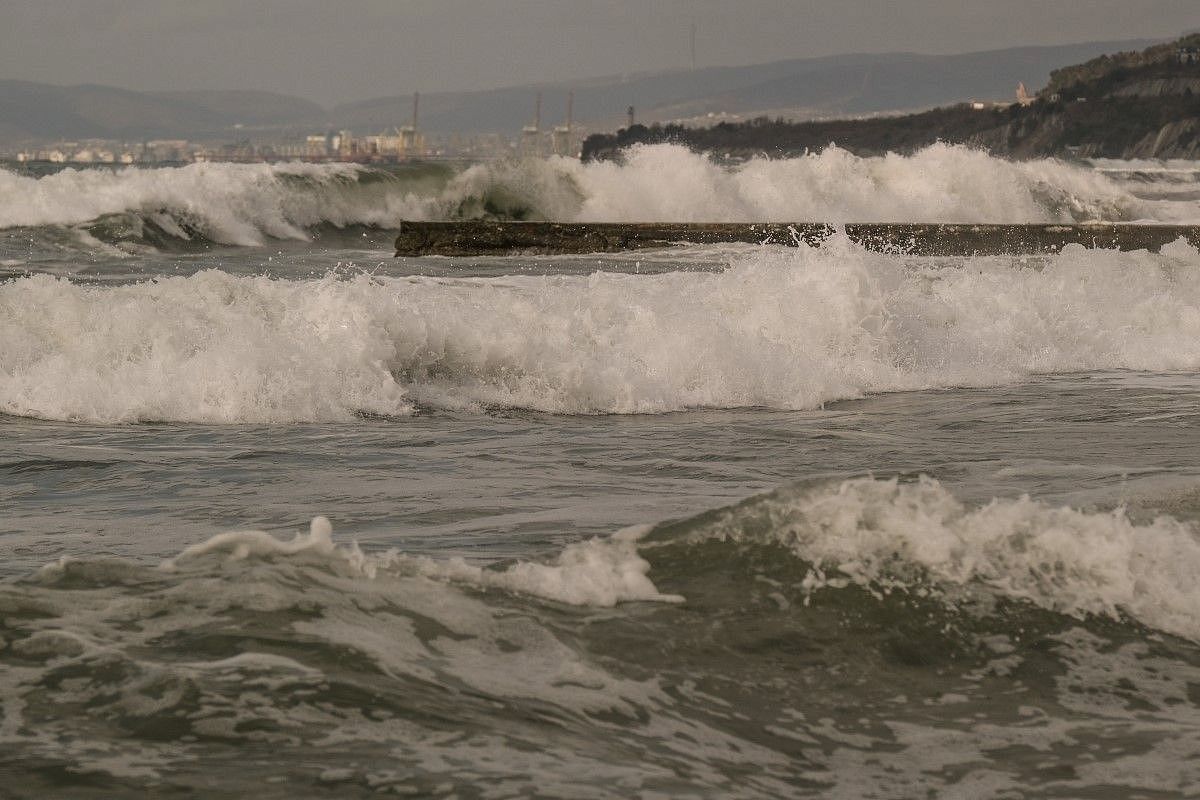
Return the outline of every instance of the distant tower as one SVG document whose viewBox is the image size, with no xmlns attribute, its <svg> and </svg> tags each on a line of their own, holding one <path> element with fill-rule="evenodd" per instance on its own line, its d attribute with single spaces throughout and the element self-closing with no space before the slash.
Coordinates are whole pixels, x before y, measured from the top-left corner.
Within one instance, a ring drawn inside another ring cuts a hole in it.
<svg viewBox="0 0 1200 800">
<path fill-rule="evenodd" d="M 627 116 L 628 120 L 627 127 L 632 128 L 635 123 L 635 107 L 632 105 L 630 105 L 627 110 Z"/>
<path fill-rule="evenodd" d="M 573 96 L 573 91 L 568 93 L 567 102 L 565 124 L 554 128 L 552 139 L 552 146 L 554 154 L 567 156 L 572 155 Z"/>
<path fill-rule="evenodd" d="M 1032 104 L 1036 98 L 1033 96 L 1029 95 L 1027 88 L 1023 82 L 1019 82 L 1016 91 L 1016 99 L 1018 104 L 1022 106 L 1027 106 Z"/>
<path fill-rule="evenodd" d="M 414 92 L 413 99 L 411 125 L 402 127 L 399 132 L 399 155 L 411 157 L 423 153 L 423 141 L 418 129 L 419 115 L 419 92 Z"/>
<path fill-rule="evenodd" d="M 522 130 L 521 147 L 522 155 L 537 157 L 541 155 L 541 133 L 540 129 L 541 117 L 542 93 L 538 91 L 536 98 L 534 124 L 525 126 Z"/>
</svg>

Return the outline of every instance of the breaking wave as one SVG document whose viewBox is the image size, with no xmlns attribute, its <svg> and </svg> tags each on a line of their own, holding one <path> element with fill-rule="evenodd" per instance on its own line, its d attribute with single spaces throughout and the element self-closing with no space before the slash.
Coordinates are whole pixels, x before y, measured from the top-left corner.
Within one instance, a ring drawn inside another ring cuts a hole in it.
<svg viewBox="0 0 1200 800">
<path fill-rule="evenodd" d="M 1060 255 L 1024 263 L 1008 258 L 975 258 L 968 263 L 921 263 L 862 251 L 840 237 L 819 248 L 754 248 L 721 273 L 614 274 L 455 279 L 355 277 L 294 280 L 234 276 L 216 271 L 114 287 L 85 286 L 43 275 L 0 283 L 0 413 L 98 423 L 161 420 L 225 423 L 347 420 L 360 413 L 402 417 L 418 407 L 471 410 L 500 406 L 569 414 L 661 412 L 693 408 L 764 407 L 795 410 L 878 392 L 1005 384 L 1036 374 L 1107 369 L 1166 371 L 1200 369 L 1200 253 L 1179 241 L 1158 254 L 1068 249 Z"/>
<path fill-rule="evenodd" d="M 21 581 L 1 583 L 0 768 L 36 762 L 18 796 L 60 795 L 65 787 L 150 795 L 164 783 L 232 795 L 268 782 L 286 751 L 288 795 L 399 793 L 449 797 L 491 783 L 519 796 L 900 797 L 986 784 L 1025 797 L 1184 792 L 1195 783 L 1196 708 L 1188 699 L 1200 674 L 1199 540 L 1195 528 L 1167 517 L 1135 524 L 1121 510 L 1089 513 L 1020 497 L 967 507 L 935 480 L 858 480 L 788 488 L 689 519 L 569 545 L 551 559 L 479 566 L 336 544 L 324 518 L 289 541 L 258 531 L 224 532 L 157 567 L 110 559 L 64 559 Z M 1145 768 L 1114 778 L 1108 763 L 1079 756 L 1132 740 Z M 1071 765 L 1047 785 L 1045 759 Z M 1030 764 L 1010 755 L 1034 750 Z M 1146 626 L 1175 636 L 1146 636 Z"/>
<path fill-rule="evenodd" d="M 581 606 L 608 607 L 629 601 L 687 603 L 686 594 L 662 593 L 653 580 L 660 579 L 673 589 L 690 585 L 692 563 L 709 563 L 701 551 L 730 542 L 743 550 L 734 559 L 754 561 L 753 550 L 783 548 L 793 560 L 772 574 L 772 580 L 787 578 L 787 590 L 811 603 L 817 594 L 859 586 L 881 601 L 899 591 L 988 614 L 992 604 L 978 604 L 980 593 L 1076 618 L 1095 616 L 1138 623 L 1200 643 L 1200 588 L 1193 579 L 1200 567 L 1200 530 L 1166 515 L 1141 524 L 1130 519 L 1124 509 L 1089 512 L 1044 503 L 1026 496 L 969 507 L 933 478 L 924 475 L 912 480 L 864 478 L 785 488 L 682 521 L 629 528 L 607 537 L 570 544 L 548 562 L 519 561 L 488 567 L 473 566 L 460 558 L 444 560 L 406 555 L 396 550 L 367 555 L 355 545 L 335 545 L 330 520 L 315 517 L 308 532 L 285 541 L 262 531 L 232 531 L 191 547 L 162 564 L 167 571 L 188 570 L 201 560 L 298 559 L 334 565 L 339 569 L 370 579 L 390 574 L 412 575 Z"/>
<path fill-rule="evenodd" d="M 789 487 L 688 522 L 665 526 L 646 538 L 661 545 L 686 543 L 696 548 L 717 540 L 752 547 L 781 547 L 803 562 L 797 584 L 807 596 L 857 585 L 881 599 L 895 591 L 935 594 L 952 604 L 973 603 L 978 592 L 1077 618 L 1096 616 L 1135 621 L 1148 627 L 1200 642 L 1200 591 L 1192 577 L 1200 566 L 1200 534 L 1193 525 L 1164 515 L 1139 525 L 1122 510 L 1091 512 L 1049 505 L 1030 498 L 996 499 L 981 507 L 968 507 L 935 479 L 923 476 L 912 482 L 863 478 L 810 487 Z"/>
<path fill-rule="evenodd" d="M 447 166 L 417 166 L 388 171 L 350 165 L 276 165 L 198 164 L 170 168 L 106 170 L 67 170 L 37 178 L 0 170 L 0 229 L 74 226 L 106 243 L 159 245 L 185 241 L 258 246 L 272 239 L 306 239 L 319 227 L 365 226 L 392 230 L 404 219 L 489 218 L 577 221 L 743 221 L 1048 222 L 1146 220 L 1173 222 L 1200 219 L 1197 204 L 1139 199 L 1128 184 L 1096 170 L 1053 160 L 1011 162 L 959 146 L 935 145 L 909 156 L 857 157 L 834 146 L 806 157 L 778 160 L 757 159 L 727 167 L 675 145 L 638 146 L 627 152 L 622 163 L 582 163 L 564 158 L 482 164 L 457 171 Z"/>
</svg>

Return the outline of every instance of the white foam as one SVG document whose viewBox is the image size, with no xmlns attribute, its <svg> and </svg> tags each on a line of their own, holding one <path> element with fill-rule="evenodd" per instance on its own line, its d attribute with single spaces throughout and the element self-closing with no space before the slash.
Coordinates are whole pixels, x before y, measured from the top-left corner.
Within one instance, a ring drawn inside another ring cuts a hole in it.
<svg viewBox="0 0 1200 800">
<path fill-rule="evenodd" d="M 255 530 L 231 531 L 216 535 L 202 543 L 190 546 L 173 559 L 164 562 L 163 569 L 174 570 L 179 562 L 214 553 L 226 553 L 231 560 L 243 560 L 248 558 L 308 554 L 327 558 L 338 553 L 332 539 L 332 526 L 327 517 L 319 516 L 312 519 L 308 534 L 297 534 L 290 540 L 281 540 L 264 531 Z"/>
<path fill-rule="evenodd" d="M 366 170 L 352 165 L 195 164 L 170 168 L 106 170 L 67 170 L 37 178 L 0 170 L 0 227 L 82 224 L 108 214 L 132 213 L 155 218 L 161 226 L 183 236 L 182 221 L 216 242 L 253 246 L 272 238 L 307 238 L 306 229 L 321 222 L 395 227 L 403 220 L 499 214 L 567 221 L 796 221 L 1037 222 L 1145 219 L 1165 222 L 1200 221 L 1200 202 L 1140 200 L 1127 187 L 1098 170 L 1054 160 L 1012 162 L 959 146 L 936 144 L 909 156 L 857 157 L 836 147 L 792 159 L 753 159 L 730 168 L 676 145 L 637 146 L 628 151 L 622 163 L 583 163 L 565 158 L 477 164 L 448 180 L 388 176 L 362 180 Z"/>
<path fill-rule="evenodd" d="M 187 221 L 214 241 L 237 245 L 259 245 L 268 237 L 283 239 L 307 239 L 306 227 L 321 223 L 394 225 L 401 217 L 421 215 L 424 206 L 396 187 L 357 184 L 361 169 L 353 165 L 329 164 L 246 165 L 197 163 L 181 167 L 109 170 L 65 170 L 37 178 L 20 175 L 0 169 L 0 229 L 20 226 L 73 225 L 89 222 L 106 215 L 130 212 L 151 215 L 163 226 L 185 236 L 173 220 Z"/>
<path fill-rule="evenodd" d="M 559 220 L 627 222 L 639 221 L 1014 222 L 1048 222 L 1140 220 L 1175 222 L 1200 220 L 1200 203 L 1140 200 L 1123 184 L 1100 171 L 1052 159 L 1014 162 L 961 146 L 936 144 L 908 156 L 858 157 L 836 146 L 802 157 L 783 159 L 756 158 L 730 167 L 674 144 L 636 146 L 626 151 L 622 162 L 582 163 L 568 159 L 477 165 L 457 177 L 424 213 L 430 218 L 452 212 L 467 198 L 491 198 L 499 208 L 524 209 L 533 216 Z M 483 213 L 479 204 L 467 204 L 467 213 Z"/>
<path fill-rule="evenodd" d="M 1184 175 L 1193 175 L 1200 174 L 1200 161 L 1184 159 L 1132 159 L 1128 160 L 1114 159 L 1094 158 L 1087 161 L 1097 170 L 1108 173 L 1170 173 Z"/>
<path fill-rule="evenodd" d="M 610 607 L 622 602 L 635 601 L 683 602 L 683 597 L 659 592 L 648 576 L 651 565 L 637 553 L 636 541 L 649 530 L 647 526 L 622 530 L 607 539 L 596 538 L 567 546 L 551 563 L 519 562 L 499 571 L 476 567 L 458 559 L 442 562 L 423 559 L 418 562 L 421 573 L 435 577 L 466 581 L 482 586 L 533 595 L 565 604 Z"/>
<path fill-rule="evenodd" d="M 187 279 L 170 279 L 116 288 L 86 288 L 41 275 L 0 285 L 0 412 L 46 418 L 119 422 L 143 420 L 181 420 L 226 423 L 348 419 L 356 411 L 393 415 L 408 414 L 410 405 L 388 369 L 394 346 L 386 331 L 374 328 L 386 319 L 360 299 L 371 294 L 366 277 L 359 280 L 357 289 L 336 281 L 280 281 L 237 278 L 213 270 Z"/>
<path fill-rule="evenodd" d="M 1046 505 L 1026 497 L 994 500 L 981 508 L 967 508 L 934 479 L 926 478 L 905 485 L 895 480 L 855 479 L 834 486 L 799 492 L 784 489 L 752 510 L 732 509 L 693 536 L 781 542 L 815 566 L 804 581 L 809 590 L 852 583 L 875 588 L 910 587 L 924 575 L 943 587 L 982 584 L 1006 597 L 1027 600 L 1047 609 L 1071 615 L 1126 615 L 1154 628 L 1200 641 L 1200 535 L 1193 526 L 1165 516 L 1143 525 L 1132 522 L 1122 510 L 1093 513 Z"/>
<path fill-rule="evenodd" d="M 1122 509 L 1099 513 L 1053 506 L 1028 498 L 996 499 L 981 507 L 968 507 L 934 479 L 923 477 L 913 483 L 863 478 L 806 490 L 783 489 L 755 501 L 727 509 L 686 534 L 690 542 L 699 543 L 713 539 L 783 544 L 813 566 L 801 583 L 808 592 L 854 584 L 880 591 L 984 587 L 1004 597 L 1026 601 L 1066 615 L 1127 616 L 1155 629 L 1200 641 L 1200 534 L 1193 525 L 1163 515 L 1146 524 L 1132 521 Z M 302 559 L 336 567 L 365 578 L 409 575 L 528 595 L 572 605 L 608 607 L 631 601 L 684 602 L 683 596 L 660 593 L 650 576 L 651 566 L 638 549 L 650 526 L 641 526 L 569 545 L 548 563 L 522 561 L 501 567 L 479 567 L 457 558 L 433 559 L 396 552 L 365 554 L 355 545 L 336 546 L 328 519 L 317 517 L 307 533 L 285 540 L 261 531 L 231 531 L 192 546 L 162 565 L 167 570 L 181 569 L 207 556 L 229 559 Z M 649 551 L 678 540 L 655 540 Z"/>
<path fill-rule="evenodd" d="M 625 601 L 683 602 L 682 596 L 661 594 L 647 576 L 651 566 L 637 552 L 637 541 L 650 529 L 646 526 L 625 529 L 606 539 L 596 538 L 567 546 L 551 563 L 519 562 L 499 570 L 472 565 L 459 558 L 444 560 L 408 556 L 393 550 L 377 555 L 366 555 L 354 544 L 344 548 L 333 544 L 331 523 L 325 517 L 313 518 L 308 534 L 297 534 L 290 540 L 279 539 L 262 530 L 227 531 L 190 547 L 162 564 L 163 569 L 174 572 L 183 564 L 205 556 L 222 555 L 231 561 L 252 558 L 306 558 L 336 564 L 370 579 L 384 571 L 415 574 L 434 579 L 470 584 L 477 587 L 515 592 L 572 605 L 610 607 Z"/>
<path fill-rule="evenodd" d="M 53 419 L 105 422 L 157 420 L 241 423 L 347 420 L 358 412 L 400 416 L 414 404 L 470 410 L 491 404 L 560 413 L 652 413 L 700 407 L 811 408 L 825 402 L 879 392 L 1003 384 L 1041 373 L 1120 369 L 1163 371 L 1200 369 L 1200 252 L 1180 242 L 1157 254 L 1067 249 L 1062 255 L 1024 266 L 1010 258 L 973 259 L 963 264 L 916 264 L 859 250 L 842 239 L 820 249 L 762 248 L 738 257 L 726 272 L 650 275 L 533 276 L 457 280 L 422 278 L 287 281 L 212 272 L 121 287 L 82 286 L 42 275 L 0 283 L 0 412 Z"/>
<path fill-rule="evenodd" d="M 577 217 L 597 221 L 677 220 L 684 221 L 790 221 L 1053 222 L 1153 218 L 1165 220 L 1200 217 L 1200 206 L 1194 203 L 1174 205 L 1141 201 L 1104 174 L 1056 160 L 1011 162 L 960 146 L 936 144 L 909 156 L 857 157 L 835 146 L 804 157 L 776 160 L 757 158 L 730 169 L 674 145 L 638 146 L 629 151 L 623 164 L 601 163 L 579 167 L 574 173 L 586 199 Z"/>
</svg>

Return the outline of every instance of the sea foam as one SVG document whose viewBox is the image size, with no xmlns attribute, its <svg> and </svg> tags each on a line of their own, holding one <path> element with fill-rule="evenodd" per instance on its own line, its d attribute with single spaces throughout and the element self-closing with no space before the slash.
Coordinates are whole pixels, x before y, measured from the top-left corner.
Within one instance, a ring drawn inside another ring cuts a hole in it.
<svg viewBox="0 0 1200 800">
<path fill-rule="evenodd" d="M 457 558 L 442 560 L 406 555 L 394 550 L 376 554 L 366 554 L 355 544 L 340 546 L 334 544 L 332 524 L 324 516 L 313 518 L 308 532 L 284 541 L 260 530 L 227 531 L 190 547 L 160 566 L 171 573 L 210 555 L 232 560 L 283 558 L 305 558 L 344 569 L 370 579 L 383 572 L 407 574 L 530 595 L 571 605 L 610 606 L 629 601 L 683 602 L 682 596 L 660 593 L 647 576 L 651 565 L 637 553 L 637 541 L 651 529 L 648 525 L 625 529 L 607 538 L 596 538 L 571 544 L 549 563 L 520 561 L 499 569 L 484 568 Z M 58 565 L 48 566 L 52 572 Z"/>
<path fill-rule="evenodd" d="M 1200 642 L 1200 589 L 1194 577 L 1200 572 L 1200 536 L 1193 525 L 1163 515 L 1147 523 L 1134 523 L 1123 510 L 1088 512 L 1049 505 L 1030 498 L 996 499 L 978 508 L 965 505 L 936 480 L 924 476 L 914 483 L 864 478 L 814 488 L 782 490 L 717 515 L 688 533 L 695 543 L 713 539 L 782 544 L 813 566 L 802 582 L 810 592 L 853 584 L 881 590 L 981 586 L 1004 598 L 1020 600 L 1069 616 L 1100 615 L 1116 618 L 1129 617 L 1157 629 Z"/>
<path fill-rule="evenodd" d="M 190 547 L 162 565 L 169 571 L 193 568 L 199 559 L 305 559 L 370 579 L 385 575 L 410 575 L 533 596 L 565 604 L 606 607 L 629 601 L 686 602 L 686 597 L 661 592 L 652 580 L 654 552 L 666 546 L 702 547 L 713 540 L 782 545 L 810 567 L 798 583 L 808 594 L 859 585 L 882 597 L 894 591 L 936 592 L 952 603 L 961 599 L 956 589 L 980 590 L 1070 616 L 1128 617 L 1162 631 L 1200 641 L 1200 589 L 1193 578 L 1200 569 L 1200 536 L 1193 525 L 1163 515 L 1145 524 L 1132 521 L 1123 510 L 1089 512 L 1046 504 L 1028 497 L 995 499 L 979 507 L 966 506 L 939 482 L 924 475 L 912 483 L 891 479 L 860 478 L 808 488 L 784 488 L 724 510 L 670 525 L 665 537 L 647 525 L 622 530 L 611 536 L 572 543 L 547 562 L 523 561 L 492 567 L 471 566 L 460 558 L 436 559 L 390 551 L 366 555 L 356 545 L 336 546 L 328 519 L 314 518 L 309 532 L 284 541 L 261 531 L 231 531 Z M 687 569 L 687 562 L 676 559 L 676 569 Z"/>
<path fill-rule="evenodd" d="M 963 147 L 937 144 L 907 156 L 858 157 L 834 146 L 810 155 L 785 159 L 757 158 L 729 167 L 675 145 L 637 146 L 626 152 L 622 162 L 586 163 L 560 158 L 479 164 L 433 179 L 423 173 L 389 173 L 346 164 L 195 164 L 179 167 L 109 170 L 66 170 L 37 178 L 0 170 L 0 228 L 83 225 L 111 215 L 131 215 L 153 221 L 165 231 L 186 238 L 196 235 L 227 245 L 260 245 L 271 239 L 303 239 L 317 225 L 396 227 L 403 220 L 489 217 L 575 221 L 1053 222 L 1143 220 L 1178 222 L 1200 220 L 1200 203 L 1138 199 L 1128 185 L 1094 169 L 1055 160 L 1012 162 Z"/>
<path fill-rule="evenodd" d="M 352 164 L 286 164 L 282 165 L 199 163 L 181 167 L 131 168 L 116 170 L 66 170 L 36 178 L 0 169 L 0 228 L 79 225 L 117 214 L 144 215 L 186 239 L 188 228 L 216 242 L 234 245 L 260 245 L 269 239 L 308 239 L 307 228 L 323 223 L 338 225 L 361 224 L 387 226 L 404 217 L 422 213 L 420 204 L 409 203 L 409 194 L 385 183 L 360 181 L 365 170 Z"/>
<path fill-rule="evenodd" d="M 738 255 L 722 273 L 612 274 L 459 279 L 354 277 L 293 280 L 233 276 L 216 271 L 116 287 L 83 286 L 44 275 L 0 283 L 0 413 L 92 422 L 173 421 L 244 423 L 348 420 L 358 413 L 401 417 L 418 406 L 473 411 L 496 405 L 567 414 L 652 413 L 695 408 L 762 407 L 798 410 L 877 392 L 1005 384 L 1042 373 L 1114 369 L 1165 371 L 1200 369 L 1200 253 L 1179 241 L 1158 254 L 1068 249 L 1060 255 L 1024 264 L 1009 257 L 932 263 L 867 253 L 840 238 L 820 248 L 755 248 Z"/>
</svg>

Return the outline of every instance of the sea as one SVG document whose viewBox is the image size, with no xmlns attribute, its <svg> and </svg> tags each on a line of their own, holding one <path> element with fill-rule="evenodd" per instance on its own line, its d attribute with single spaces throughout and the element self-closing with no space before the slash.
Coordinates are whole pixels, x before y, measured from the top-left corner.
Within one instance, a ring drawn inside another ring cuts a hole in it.
<svg viewBox="0 0 1200 800">
<path fill-rule="evenodd" d="M 935 258 L 863 251 L 840 233 L 820 246 L 712 245 L 604 255 L 392 258 L 391 242 L 402 220 L 483 218 L 612 221 L 1200 222 L 1200 162 L 1012 161 L 941 144 L 912 154 L 862 159 L 834 147 L 802 157 L 726 163 L 665 144 L 632 149 L 617 163 L 556 159 L 468 164 L 227 164 L 83 169 L 9 164 L 0 169 L 0 798 L 1089 798 L 1200 798 L 1200 251 L 1182 239 L 1152 253 L 1067 247 L 1060 255 Z"/>
</svg>

